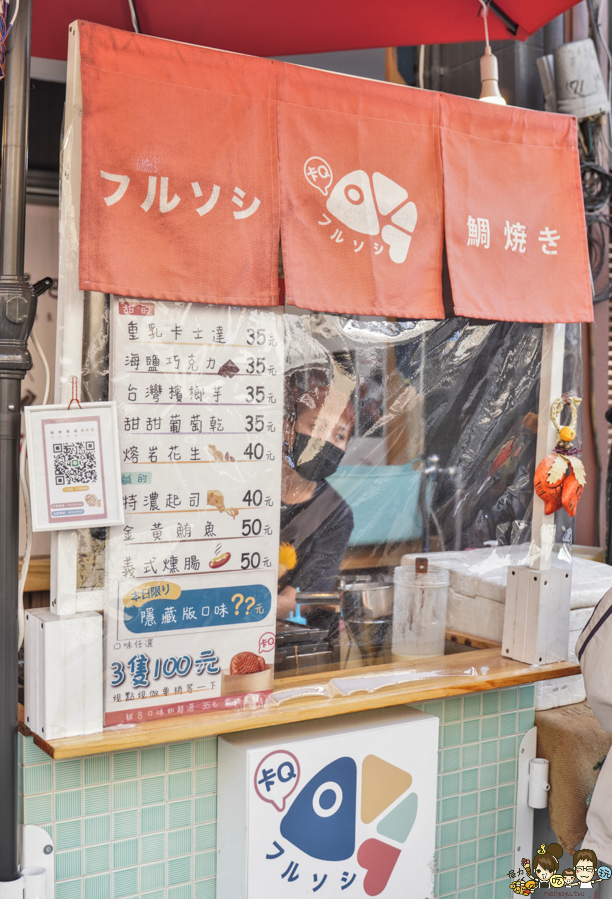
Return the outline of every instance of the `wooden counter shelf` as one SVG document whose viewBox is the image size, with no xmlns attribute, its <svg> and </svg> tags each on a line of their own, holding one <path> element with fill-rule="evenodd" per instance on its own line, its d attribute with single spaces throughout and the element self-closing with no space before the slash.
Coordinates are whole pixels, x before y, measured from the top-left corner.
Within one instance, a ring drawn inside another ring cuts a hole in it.
<svg viewBox="0 0 612 899">
<path fill-rule="evenodd" d="M 345 695 L 336 689 L 334 696 L 326 695 L 295 698 L 255 710 L 225 710 L 108 728 L 97 734 L 56 739 L 46 742 L 33 733 L 34 743 L 55 759 L 65 759 L 153 745 L 208 737 L 234 732 L 335 716 L 345 714 L 528 683 L 581 673 L 579 665 L 571 662 L 563 662 L 533 667 L 502 656 L 498 645 L 490 648 L 462 652 L 416 661 L 409 667 L 400 663 L 283 678 L 276 678 L 274 686 L 274 696 L 299 687 L 335 690 L 330 681 L 408 671 L 414 679 L 378 689 L 374 692 L 357 692 Z M 30 734 L 29 730 L 20 722 L 20 732 Z"/>
<path fill-rule="evenodd" d="M 25 592 L 41 592 L 50 590 L 50 556 L 31 556 L 24 591 Z M 19 558 L 19 571 L 21 572 L 22 557 Z"/>
</svg>

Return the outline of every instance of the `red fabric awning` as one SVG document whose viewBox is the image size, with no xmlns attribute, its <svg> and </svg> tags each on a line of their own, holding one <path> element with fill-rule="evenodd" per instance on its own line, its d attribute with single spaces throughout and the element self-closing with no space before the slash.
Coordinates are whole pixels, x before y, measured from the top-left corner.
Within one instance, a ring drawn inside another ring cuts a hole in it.
<svg viewBox="0 0 612 899">
<path fill-rule="evenodd" d="M 134 297 L 255 306 L 276 305 L 280 212 L 288 303 L 318 311 L 433 319 L 444 317 L 441 284 L 443 226 L 456 314 L 479 318 L 528 322 L 591 321 L 591 287 L 574 118 L 567 116 L 485 104 L 465 98 L 335 74 L 274 61 L 154 39 L 79 22 L 83 103 L 80 238 L 80 288 Z"/>
<path fill-rule="evenodd" d="M 278 65 L 278 125 L 281 201 L 281 229 L 287 303 L 314 310 L 432 319 L 444 317 L 441 281 L 443 246 L 443 199 L 439 128 L 439 93 L 343 76 L 288 64 Z"/>
<path fill-rule="evenodd" d="M 83 22 L 79 25 L 83 105 L 80 241 L 80 288 L 135 297 L 255 306 L 278 304 L 278 195 L 276 158 L 276 110 L 271 96 L 272 68 L 277 62 L 161 41 Z"/>
<path fill-rule="evenodd" d="M 148 35 L 259 56 L 272 56 L 367 48 L 484 40 L 483 22 L 479 17 L 480 0 L 435 0 L 429 3 L 417 0 L 312 0 L 308 3 L 290 3 L 285 0 L 215 0 L 205 3 L 200 0 L 176 0 L 168 6 L 167 0 L 134 0 L 142 32 Z M 79 18 L 130 31 L 132 27 L 127 0 L 34 0 L 33 15 L 32 55 L 60 59 L 66 59 L 69 23 Z M 558 15 L 576 4 L 569 0 L 496 0 L 498 6 L 518 27 L 516 38 L 524 40 Z M 489 20 L 491 39 L 499 40 L 513 37 L 504 24 L 492 11 Z"/>
<path fill-rule="evenodd" d="M 476 100 L 441 94 L 440 124 L 444 179 L 445 235 L 455 313 L 466 317 L 527 322 L 588 322 L 594 319 L 575 117 L 481 103 Z"/>
</svg>

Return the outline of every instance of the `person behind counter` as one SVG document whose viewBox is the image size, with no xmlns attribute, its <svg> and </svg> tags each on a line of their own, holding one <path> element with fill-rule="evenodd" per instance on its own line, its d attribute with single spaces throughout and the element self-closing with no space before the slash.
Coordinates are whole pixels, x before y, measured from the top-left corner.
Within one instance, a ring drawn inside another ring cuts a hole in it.
<svg viewBox="0 0 612 899">
<path fill-rule="evenodd" d="M 283 463 L 282 467 L 280 536 L 281 544 L 287 544 L 295 550 L 295 564 L 280 577 L 276 618 L 285 619 L 295 609 L 297 592 L 323 593 L 335 590 L 335 579 L 346 550 L 353 527 L 353 517 L 350 507 L 325 480 L 337 470 L 354 429 L 355 415 L 351 399 L 328 383 L 324 373 L 315 370 L 293 374 L 286 383 L 286 411 L 283 429 Z"/>
</svg>

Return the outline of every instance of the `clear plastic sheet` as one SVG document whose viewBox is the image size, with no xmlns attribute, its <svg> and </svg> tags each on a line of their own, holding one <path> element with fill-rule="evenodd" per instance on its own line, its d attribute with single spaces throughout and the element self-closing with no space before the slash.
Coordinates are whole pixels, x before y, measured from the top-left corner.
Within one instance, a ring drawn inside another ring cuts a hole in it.
<svg viewBox="0 0 612 899">
<path fill-rule="evenodd" d="M 340 466 L 330 480 L 346 499 L 351 496 L 354 524 L 348 546 L 384 547 L 387 554 L 395 544 L 416 542 L 419 550 L 458 550 L 528 542 L 533 489 L 542 327 L 509 323 L 478 323 L 457 319 L 435 322 L 362 320 L 345 317 L 306 314 L 286 317 L 286 375 L 314 369 L 332 380 L 339 363 L 347 364 L 347 380 L 353 379 L 354 429 Z M 581 378 L 578 326 L 567 326 L 564 391 L 576 391 Z M 372 495 L 362 499 L 364 484 L 372 485 Z"/>
<path fill-rule="evenodd" d="M 450 569 L 447 628 L 494 642 L 501 641 L 507 565 L 526 564 L 541 551 L 531 534 L 540 373 L 542 361 L 542 326 L 506 323 L 481 323 L 458 319 L 442 321 L 390 321 L 290 312 L 285 315 L 285 419 L 281 522 L 281 541 L 296 549 L 294 567 L 281 573 L 278 615 L 291 621 L 296 631 L 294 653 L 277 654 L 277 674 L 307 673 L 321 665 L 348 668 L 402 661 L 394 650 L 393 569 L 427 556 L 430 565 Z M 576 392 L 581 381 L 579 327 L 566 325 L 563 391 Z M 557 513 L 554 566 L 571 566 L 572 522 L 566 512 Z M 414 656 L 431 654 L 432 640 L 423 638 L 422 653 L 413 647 Z M 325 476 L 312 474 L 313 460 L 319 460 Z M 421 620 L 437 620 L 428 609 L 420 609 Z M 458 642 L 445 648 L 459 650 Z"/>
<path fill-rule="evenodd" d="M 394 652 L 394 570 L 426 557 L 431 570 L 448 570 L 445 653 L 465 652 L 501 641 L 507 566 L 528 565 L 538 551 L 531 529 L 543 326 L 450 319 L 441 322 L 385 320 L 285 310 L 281 312 L 143 302 L 121 307 L 121 298 L 86 295 L 80 358 L 83 400 L 108 395 L 118 401 L 126 512 L 126 528 L 78 532 L 76 560 L 77 610 L 98 610 L 105 618 L 104 690 L 106 726 L 222 708 L 272 708 L 295 700 L 328 699 L 449 674 L 433 657 L 427 671 Z M 220 619 L 186 629 L 178 622 L 156 623 L 157 637 L 146 632 L 147 588 L 178 583 L 182 589 L 236 588 L 236 578 L 247 585 L 264 583 L 270 594 L 259 630 L 245 618 L 243 646 L 236 646 L 237 628 Z M 200 657 L 202 651 L 214 650 L 224 687 L 214 686 L 208 701 L 194 695 L 197 678 L 179 679 L 179 667 Z M 579 559 L 572 608 L 586 608 L 610 587 L 604 567 Z M 581 382 L 580 329 L 566 325 L 563 390 L 576 393 Z M 556 514 L 553 566 L 571 566 L 572 520 L 565 512 Z M 249 674 L 245 690 L 232 682 L 231 664 L 241 652 L 265 665 Z M 220 420 L 224 432 L 211 433 L 219 386 L 232 406 Z M 125 613 L 131 595 L 143 633 L 127 635 Z M 262 409 L 248 407 L 248 387 L 262 387 Z M 176 669 L 163 685 L 155 669 L 174 657 Z M 206 329 L 206 352 L 182 345 L 200 339 L 199 327 Z M 471 662 L 456 669 L 459 676 L 478 675 L 481 667 Z M 256 491 L 261 491 L 264 516 L 248 508 Z M 207 571 L 226 552 L 234 557 L 226 569 Z M 206 437 L 193 423 L 206 407 Z M 158 485 L 138 484 L 147 471 L 153 472 Z M 264 328 L 266 353 L 257 350 L 258 333 Z M 232 345 L 215 344 L 219 326 Z M 166 509 L 167 497 L 180 498 L 180 508 Z M 156 652 L 156 644 L 173 643 L 172 652 Z M 147 348 L 151 341 L 164 343 L 163 353 Z M 246 469 L 259 472 L 252 484 Z M 205 459 L 210 465 L 184 465 Z"/>
</svg>

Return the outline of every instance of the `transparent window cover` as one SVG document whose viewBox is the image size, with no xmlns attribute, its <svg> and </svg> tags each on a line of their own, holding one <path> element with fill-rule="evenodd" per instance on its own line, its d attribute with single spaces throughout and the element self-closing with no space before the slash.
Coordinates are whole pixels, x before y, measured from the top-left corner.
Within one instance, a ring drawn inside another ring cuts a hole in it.
<svg viewBox="0 0 612 899">
<path fill-rule="evenodd" d="M 77 588 L 80 596 L 101 596 L 105 619 L 105 725 L 147 718 L 284 701 L 297 695 L 328 694 L 330 687 L 286 678 L 320 673 L 341 694 L 415 678 L 406 673 L 414 660 L 500 643 L 507 565 L 529 564 L 543 326 L 499 322 L 386 320 L 315 313 L 141 301 L 110 297 L 97 304 L 93 323 L 85 316 L 82 398 L 117 400 L 126 526 L 78 532 Z M 581 380 L 580 328 L 566 325 L 563 390 L 576 393 Z M 572 520 L 564 511 L 557 515 L 553 565 L 571 565 Z M 382 666 L 379 675 L 358 669 Z"/>
</svg>

